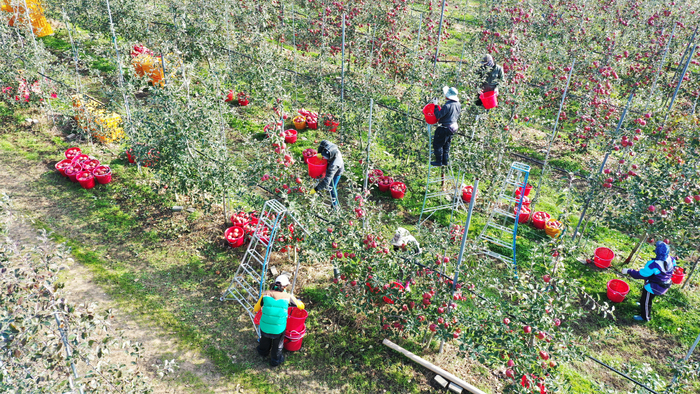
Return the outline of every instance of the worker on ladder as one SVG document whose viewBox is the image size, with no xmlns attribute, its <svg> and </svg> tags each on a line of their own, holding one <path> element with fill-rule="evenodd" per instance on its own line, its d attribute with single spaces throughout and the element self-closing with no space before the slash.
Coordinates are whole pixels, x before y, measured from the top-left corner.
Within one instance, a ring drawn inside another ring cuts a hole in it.
<svg viewBox="0 0 700 394">
<path fill-rule="evenodd" d="M 341 176 L 344 171 L 344 162 L 338 146 L 326 140 L 322 140 L 319 145 L 318 152 L 320 155 L 328 161 L 325 178 L 310 192 L 313 194 L 321 190 L 330 190 L 332 206 L 336 209 L 338 207 L 337 186 Z"/>
<path fill-rule="evenodd" d="M 449 162 L 449 157 L 450 145 L 452 137 L 458 129 L 458 121 L 461 111 L 461 107 L 458 96 L 457 88 L 444 86 L 443 92 L 446 102 L 441 108 L 437 108 L 438 100 L 434 98 L 435 109 L 434 114 L 438 122 L 438 126 L 435 131 L 433 139 L 433 147 L 436 160 L 429 163 L 433 166 L 447 166 Z"/>
<path fill-rule="evenodd" d="M 267 357 L 271 352 L 270 365 L 274 367 L 280 365 L 284 360 L 283 350 L 284 342 L 284 333 L 286 328 L 288 315 L 288 309 L 290 306 L 304 309 L 305 305 L 299 300 L 284 290 L 290 285 L 289 277 L 283 274 L 277 277 L 271 289 L 264 291 L 254 308 L 256 313 L 262 309 L 262 315 L 260 319 L 260 338 L 257 350 L 262 357 Z"/>
</svg>

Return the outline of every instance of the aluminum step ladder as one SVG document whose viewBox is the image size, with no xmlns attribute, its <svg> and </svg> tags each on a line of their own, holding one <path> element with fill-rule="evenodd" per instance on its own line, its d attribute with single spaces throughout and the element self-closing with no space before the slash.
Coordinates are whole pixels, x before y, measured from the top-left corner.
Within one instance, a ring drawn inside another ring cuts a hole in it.
<svg viewBox="0 0 700 394">
<path fill-rule="evenodd" d="M 258 218 L 258 222 L 252 235 L 248 247 L 240 264 L 229 286 L 220 299 L 222 301 L 233 300 L 240 304 L 246 311 L 254 325 L 256 333 L 260 337 L 260 329 L 254 322 L 255 314 L 254 307 L 265 288 L 269 260 L 277 233 L 288 215 L 305 233 L 306 231 L 278 200 L 267 200 Z"/>
<path fill-rule="evenodd" d="M 517 162 L 513 162 L 507 175 L 504 179 L 498 194 L 493 203 L 489 217 L 478 238 L 483 245 L 482 253 L 489 256 L 507 263 L 512 262 L 514 271 L 517 279 L 516 244 L 516 239 L 518 224 L 515 213 L 521 211 L 525 192 L 521 193 L 519 198 L 514 197 L 519 187 L 524 191 L 528 182 L 530 166 Z M 491 249 L 489 244 L 497 246 L 502 251 L 509 251 L 504 253 Z"/>
<path fill-rule="evenodd" d="M 432 138 L 430 125 L 428 125 L 427 130 L 429 138 L 428 151 L 428 173 L 426 181 L 425 194 L 418 223 L 418 228 L 437 211 L 449 209 L 454 216 L 454 210 L 462 208 L 466 210 L 466 206 L 461 198 L 462 186 L 464 182 L 464 175 L 459 172 L 456 177 L 451 165 L 445 166 L 432 166 L 430 163 L 432 155 Z M 443 185 L 449 186 L 445 189 Z"/>
</svg>

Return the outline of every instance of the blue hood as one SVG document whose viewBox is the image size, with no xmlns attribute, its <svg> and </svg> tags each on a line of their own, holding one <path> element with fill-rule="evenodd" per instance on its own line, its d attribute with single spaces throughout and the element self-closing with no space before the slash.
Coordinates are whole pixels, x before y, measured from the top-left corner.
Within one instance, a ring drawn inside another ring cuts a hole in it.
<svg viewBox="0 0 700 394">
<path fill-rule="evenodd" d="M 656 256 L 656 260 L 659 260 L 664 261 L 667 259 L 670 252 L 670 249 L 668 245 L 662 241 L 657 241 L 655 250 Z"/>
</svg>

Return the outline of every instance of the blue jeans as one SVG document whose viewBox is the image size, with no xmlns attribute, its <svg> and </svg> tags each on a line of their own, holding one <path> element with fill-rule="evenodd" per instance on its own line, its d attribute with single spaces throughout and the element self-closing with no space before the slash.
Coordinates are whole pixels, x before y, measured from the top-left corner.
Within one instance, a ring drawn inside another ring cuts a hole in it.
<svg viewBox="0 0 700 394">
<path fill-rule="evenodd" d="M 338 204 L 337 199 L 337 185 L 339 182 L 341 175 L 342 175 L 340 171 L 333 177 L 330 192 L 332 199 L 333 206 L 337 205 Z"/>
</svg>

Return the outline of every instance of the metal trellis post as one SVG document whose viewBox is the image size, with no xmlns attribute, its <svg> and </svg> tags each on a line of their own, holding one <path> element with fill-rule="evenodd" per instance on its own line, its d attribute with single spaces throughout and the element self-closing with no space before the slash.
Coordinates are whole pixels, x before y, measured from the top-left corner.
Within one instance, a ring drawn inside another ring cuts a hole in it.
<svg viewBox="0 0 700 394">
<path fill-rule="evenodd" d="M 438 57 L 440 42 L 444 16 L 445 4 L 446 0 L 442 0 L 441 13 L 440 18 L 438 35 L 437 39 L 436 50 L 434 58 L 434 63 L 433 74 L 434 72 L 435 74 Z"/>
<path fill-rule="evenodd" d="M 664 118 L 663 124 L 664 126 L 667 120 L 678 93 L 681 85 L 683 81 L 692 58 L 697 47 L 698 46 L 694 44 L 691 49 L 688 58 L 687 62 L 686 62 L 673 95 L 670 103 L 666 111 L 666 114 Z"/>
<path fill-rule="evenodd" d="M 119 72 L 119 86 L 122 92 L 128 119 L 129 123 L 131 123 L 131 116 L 129 102 L 126 93 L 124 85 L 124 78 L 120 58 L 112 16 L 109 0 L 105 0 L 106 2 L 109 19 L 111 33 L 113 42 L 115 49 L 117 67 Z"/>
<path fill-rule="evenodd" d="M 567 82 L 560 104 L 550 140 L 548 146 L 546 155 L 543 164 L 541 173 L 538 182 L 536 191 L 534 196 L 531 202 L 531 210 L 534 210 L 535 205 L 537 201 L 547 166 L 551 150 L 551 146 L 556 138 L 558 129 L 558 124 L 564 104 L 566 99 L 572 76 L 576 60 L 577 59 L 573 59 L 571 64 L 569 74 L 567 78 Z"/>
<path fill-rule="evenodd" d="M 592 199 L 593 190 L 591 190 L 582 211 L 578 222 L 575 230 L 572 236 L 572 240 L 575 240 L 576 237 L 581 224 Z M 630 106 L 635 93 L 634 90 L 630 95 L 626 106 L 621 116 L 616 129 L 615 134 L 616 136 L 619 131 L 625 118 Z M 610 148 L 606 153 L 603 161 L 597 173 L 598 174 L 602 173 L 610 154 Z"/>
<path fill-rule="evenodd" d="M 365 167 L 365 175 L 363 187 L 363 193 L 366 193 L 368 185 L 368 176 L 370 165 L 370 151 L 372 131 L 372 127 L 373 105 L 373 99 L 370 99 L 369 125 L 368 134 L 367 151 Z"/>
</svg>

